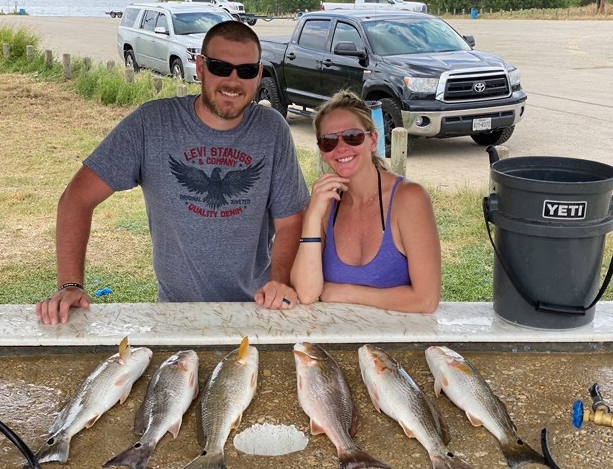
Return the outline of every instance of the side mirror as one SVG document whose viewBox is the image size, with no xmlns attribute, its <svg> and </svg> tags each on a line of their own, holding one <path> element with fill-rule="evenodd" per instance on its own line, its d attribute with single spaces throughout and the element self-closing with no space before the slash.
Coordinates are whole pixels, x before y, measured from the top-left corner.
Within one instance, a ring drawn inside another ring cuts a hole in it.
<svg viewBox="0 0 613 469">
<path fill-rule="evenodd" d="M 346 41 L 341 41 L 335 46 L 333 52 L 335 55 L 346 56 L 351 56 L 356 57 L 360 59 L 366 59 L 367 55 L 365 50 L 358 50 L 356 44 L 352 42 Z"/>
<path fill-rule="evenodd" d="M 474 48 L 476 43 L 474 37 L 475 36 L 470 35 L 465 35 L 467 36 L 462 36 L 465 41 L 472 49 L 473 46 Z"/>
<path fill-rule="evenodd" d="M 164 27 L 155 27 L 154 30 L 155 33 L 158 34 L 162 34 L 167 35 L 169 34 L 166 28 Z"/>
</svg>

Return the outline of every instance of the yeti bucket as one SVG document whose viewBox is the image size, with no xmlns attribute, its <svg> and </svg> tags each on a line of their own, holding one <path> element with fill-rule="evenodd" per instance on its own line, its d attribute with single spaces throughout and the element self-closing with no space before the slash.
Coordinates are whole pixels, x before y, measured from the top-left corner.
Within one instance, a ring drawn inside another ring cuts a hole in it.
<svg viewBox="0 0 613 469">
<path fill-rule="evenodd" d="M 600 290 L 600 278 L 606 234 L 613 229 L 613 167 L 593 161 L 561 157 L 540 156 L 518 157 L 499 160 L 494 147 L 487 147 L 490 158 L 491 194 L 482 201 L 488 234 L 494 250 L 493 291 L 493 307 L 496 314 L 507 321 L 530 328 L 562 330 L 584 326 L 593 320 L 596 304 L 606 289 L 613 272 L 613 258 Z M 494 238 L 491 232 L 490 223 L 494 225 Z"/>
</svg>

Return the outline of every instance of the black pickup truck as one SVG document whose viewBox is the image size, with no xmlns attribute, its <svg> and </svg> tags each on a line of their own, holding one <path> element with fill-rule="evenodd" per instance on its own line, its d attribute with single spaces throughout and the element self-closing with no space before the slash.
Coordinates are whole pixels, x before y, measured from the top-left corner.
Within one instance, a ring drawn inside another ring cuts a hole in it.
<svg viewBox="0 0 613 469">
<path fill-rule="evenodd" d="M 475 43 L 473 36 L 462 36 L 440 18 L 422 13 L 382 11 L 343 11 L 307 13 L 300 18 L 289 41 L 262 39 L 264 74 L 258 90 L 257 100 L 267 99 L 284 117 L 289 112 L 308 115 L 323 101 L 340 89 L 351 89 L 367 101 L 380 101 L 383 114 L 387 156 L 390 156 L 391 129 L 403 126 L 409 131 L 411 144 L 416 137 L 441 138 L 470 135 L 478 145 L 500 144 L 508 140 L 524 114 L 527 96 L 520 86 L 520 70 L 494 55 L 472 49 Z"/>
</svg>

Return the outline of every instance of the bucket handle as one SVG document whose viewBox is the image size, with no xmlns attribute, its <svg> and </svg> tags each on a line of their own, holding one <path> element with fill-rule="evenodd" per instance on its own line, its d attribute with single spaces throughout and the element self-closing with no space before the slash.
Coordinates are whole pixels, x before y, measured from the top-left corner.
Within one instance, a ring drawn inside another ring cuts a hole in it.
<svg viewBox="0 0 613 469">
<path fill-rule="evenodd" d="M 594 306 L 601 298 L 608 286 L 613 275 L 613 256 L 610 262 L 608 270 L 602 285 L 595 298 L 588 307 L 582 306 L 569 306 L 546 303 L 533 299 L 521 285 L 499 253 L 495 245 L 491 232 L 488 215 L 490 210 L 488 197 L 484 197 L 483 202 L 483 213 L 489 239 L 498 260 L 508 278 L 521 297 L 537 311 L 551 314 L 584 316 L 588 310 Z"/>
</svg>

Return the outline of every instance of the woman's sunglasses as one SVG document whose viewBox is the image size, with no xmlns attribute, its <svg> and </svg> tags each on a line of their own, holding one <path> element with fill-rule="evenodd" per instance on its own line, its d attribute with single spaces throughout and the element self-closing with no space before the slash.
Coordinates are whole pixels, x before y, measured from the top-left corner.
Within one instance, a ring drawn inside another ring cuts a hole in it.
<svg viewBox="0 0 613 469">
<path fill-rule="evenodd" d="M 220 77 L 229 77 L 233 70 L 237 70 L 237 74 L 240 79 L 253 79 L 257 77 L 260 69 L 260 62 L 248 64 L 235 65 L 225 61 L 207 57 L 201 54 L 210 73 Z"/>
<path fill-rule="evenodd" d="M 330 152 L 336 148 L 341 137 L 346 144 L 352 146 L 357 146 L 363 143 L 367 134 L 371 134 L 371 131 L 365 131 L 356 128 L 354 129 L 350 129 L 340 132 L 332 133 L 323 135 L 317 139 L 317 144 L 320 150 L 324 152 Z"/>
</svg>

